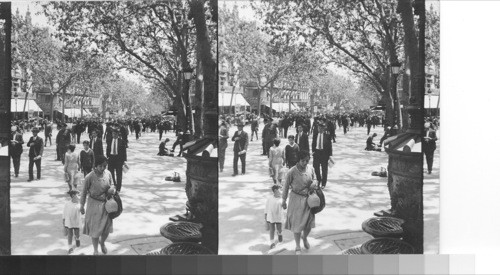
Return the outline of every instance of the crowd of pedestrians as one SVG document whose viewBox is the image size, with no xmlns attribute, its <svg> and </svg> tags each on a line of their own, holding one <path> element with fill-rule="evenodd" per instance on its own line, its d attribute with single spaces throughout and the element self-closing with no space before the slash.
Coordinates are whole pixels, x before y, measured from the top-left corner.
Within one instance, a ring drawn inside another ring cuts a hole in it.
<svg viewBox="0 0 500 275">
<path fill-rule="evenodd" d="M 22 164 L 23 151 L 27 148 L 28 170 L 27 181 L 41 180 L 43 176 L 42 161 L 46 161 L 45 148 L 54 146 L 55 156 L 54 161 L 61 162 L 61 169 L 64 173 L 64 179 L 69 189 L 62 191 L 70 197 L 62 209 L 62 221 L 65 234 L 68 238 L 68 254 L 74 253 L 73 238 L 77 247 L 80 247 L 80 228 L 83 228 L 82 233 L 91 237 L 95 256 L 98 252 L 98 243 L 103 254 L 107 253 L 105 242 L 108 236 L 113 230 L 112 220 L 109 216 L 104 207 L 107 198 L 115 194 L 123 193 L 123 179 L 124 169 L 128 169 L 127 158 L 127 151 L 129 147 L 129 136 L 135 134 L 136 139 L 140 138 L 143 133 L 148 132 L 152 133 L 157 132 L 161 147 L 171 155 L 176 145 L 180 145 L 181 153 L 183 144 L 189 140 L 190 136 L 175 128 L 177 123 L 169 117 L 154 116 L 150 117 L 111 119 L 107 121 L 97 118 L 67 119 L 68 123 L 57 120 L 53 121 L 39 118 L 28 120 L 13 120 L 11 126 L 11 135 L 9 149 L 13 165 L 14 177 L 20 177 L 20 168 Z M 163 134 L 170 131 L 176 132 L 178 137 L 173 149 L 166 148 L 167 139 L 163 140 Z M 28 140 L 22 135 L 30 132 L 32 132 Z M 83 149 L 77 150 L 77 144 L 82 144 Z M 85 214 L 83 221 L 80 217 Z M 36 174 L 33 172 L 36 166 Z"/>
<path fill-rule="evenodd" d="M 333 156 L 333 146 L 338 140 L 337 135 L 347 135 L 355 127 L 365 127 L 367 137 L 365 150 L 372 151 L 381 151 L 386 139 L 397 133 L 397 128 L 387 125 L 383 115 L 375 112 L 362 111 L 354 113 L 325 113 L 314 116 L 304 113 L 289 113 L 271 117 L 264 114 L 262 118 L 253 114 L 221 116 L 219 134 L 219 171 L 224 172 L 226 148 L 233 142 L 233 176 L 245 175 L 247 164 L 248 142 L 258 142 L 262 149 L 261 156 L 266 157 L 269 173 L 273 183 L 265 203 L 264 219 L 270 232 L 270 249 L 274 248 L 278 242 L 282 241 L 282 228 L 292 231 L 296 246 L 296 254 L 301 254 L 302 248 L 309 249 L 308 235 L 315 224 L 315 216 L 307 204 L 306 199 L 309 193 L 315 189 L 326 189 L 328 184 L 328 174 L 334 163 Z M 432 158 L 437 138 L 434 130 L 437 126 L 436 118 L 427 118 L 426 131 L 423 141 L 423 150 L 425 154 L 429 174 L 432 170 Z M 384 135 L 376 142 L 377 134 L 371 132 L 374 127 L 383 127 Z M 229 132 L 231 125 L 236 125 L 237 129 L 234 133 Z M 287 216 L 280 220 L 281 215 Z M 287 141 L 284 145 L 282 139 Z M 249 128 L 249 132 L 244 131 Z M 276 233 L 278 237 L 276 242 Z"/>
</svg>

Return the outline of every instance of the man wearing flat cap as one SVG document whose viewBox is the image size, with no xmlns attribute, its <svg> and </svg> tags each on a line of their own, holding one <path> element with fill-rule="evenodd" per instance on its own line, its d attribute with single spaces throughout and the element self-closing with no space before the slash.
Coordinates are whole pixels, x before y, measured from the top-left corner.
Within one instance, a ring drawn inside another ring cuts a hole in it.
<svg viewBox="0 0 500 275">
<path fill-rule="evenodd" d="M 28 171 L 29 175 L 28 183 L 34 179 L 33 170 L 33 165 L 36 165 L 37 169 L 37 180 L 40 180 L 41 176 L 41 159 L 43 155 L 44 143 L 42 138 L 38 136 L 39 130 L 37 127 L 33 127 L 32 130 L 33 135 L 28 142 L 27 145 L 30 148 L 28 156 L 29 158 L 29 167 Z"/>
<path fill-rule="evenodd" d="M 313 161 L 313 165 L 318 182 L 321 183 L 321 188 L 324 188 L 326 185 L 328 173 L 328 162 L 331 155 L 332 157 L 332 143 L 331 136 L 324 131 L 326 127 L 324 123 L 320 122 L 318 125 L 318 131 L 313 137 L 312 143 Z"/>
</svg>

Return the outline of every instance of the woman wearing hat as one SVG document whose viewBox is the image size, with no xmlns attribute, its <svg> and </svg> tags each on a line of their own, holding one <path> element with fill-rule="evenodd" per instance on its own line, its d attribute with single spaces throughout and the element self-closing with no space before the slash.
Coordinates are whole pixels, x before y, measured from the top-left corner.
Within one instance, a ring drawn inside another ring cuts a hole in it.
<svg viewBox="0 0 500 275">
<path fill-rule="evenodd" d="M 315 216 L 308 205 L 307 200 L 308 194 L 311 189 L 317 188 L 317 184 L 313 183 L 315 174 L 313 168 L 308 165 L 310 158 L 309 152 L 305 151 L 299 151 L 299 161 L 288 173 L 285 180 L 282 196 L 283 202 L 282 207 L 287 210 L 287 199 L 289 196 L 288 210 L 285 224 L 285 228 L 293 232 L 296 245 L 295 251 L 296 255 L 301 253 L 300 239 L 302 237 L 304 248 L 309 249 L 310 247 L 307 238 L 312 228 L 315 228 Z M 289 190 L 291 191 L 289 195 Z"/>
<path fill-rule="evenodd" d="M 33 127 L 32 130 L 33 135 L 28 142 L 27 145 L 30 148 L 28 156 L 29 156 L 29 177 L 28 182 L 32 181 L 34 179 L 33 172 L 33 165 L 36 165 L 37 169 L 37 180 L 40 180 L 41 176 L 41 160 L 43 153 L 44 145 L 43 140 L 42 138 L 37 136 L 39 132 L 39 130 L 37 127 Z"/>
<path fill-rule="evenodd" d="M 95 169 L 85 177 L 83 190 L 80 203 L 81 204 L 80 211 L 82 214 L 86 214 L 82 233 L 91 237 L 94 250 L 94 255 L 98 255 L 98 244 L 100 244 L 102 253 L 107 255 L 107 249 L 105 245 L 105 242 L 109 234 L 113 232 L 113 223 L 106 210 L 105 205 L 107 197 L 115 193 L 111 174 L 107 169 L 107 159 L 103 156 L 97 156 L 95 162 Z M 88 201 L 86 211 L 84 207 L 88 196 Z"/>
</svg>

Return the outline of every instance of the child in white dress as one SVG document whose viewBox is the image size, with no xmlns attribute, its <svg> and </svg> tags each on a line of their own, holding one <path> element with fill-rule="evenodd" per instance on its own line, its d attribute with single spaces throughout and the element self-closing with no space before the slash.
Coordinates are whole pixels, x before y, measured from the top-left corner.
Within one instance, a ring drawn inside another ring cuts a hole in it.
<svg viewBox="0 0 500 275">
<path fill-rule="evenodd" d="M 270 248 L 272 249 L 276 246 L 276 242 L 274 240 L 275 230 L 277 230 L 278 239 L 279 243 L 283 241 L 282 236 L 282 226 L 283 212 L 281 194 L 279 185 L 273 185 L 271 189 L 272 189 L 273 195 L 269 196 L 266 202 L 265 213 L 265 219 L 267 223 L 270 230 L 270 241 L 271 243 Z"/>
<path fill-rule="evenodd" d="M 72 244 L 73 234 L 75 237 L 76 247 L 80 247 L 79 233 L 79 229 L 81 225 L 81 217 L 79 199 L 77 190 L 72 190 L 66 193 L 70 194 L 71 200 L 65 203 L 62 217 L 63 221 L 63 225 L 67 234 L 68 240 L 68 254 L 72 254 L 74 250 Z"/>
</svg>

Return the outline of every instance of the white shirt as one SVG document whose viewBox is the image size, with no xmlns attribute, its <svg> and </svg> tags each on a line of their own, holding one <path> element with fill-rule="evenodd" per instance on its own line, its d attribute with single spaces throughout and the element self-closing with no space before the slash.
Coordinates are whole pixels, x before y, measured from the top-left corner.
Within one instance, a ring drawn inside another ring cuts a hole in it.
<svg viewBox="0 0 500 275">
<path fill-rule="evenodd" d="M 280 197 L 277 198 L 272 195 L 270 196 L 269 196 L 266 202 L 265 214 L 267 214 L 266 220 L 271 223 L 282 223 L 283 217 L 284 217 L 282 205 L 282 198 Z"/>
<path fill-rule="evenodd" d="M 323 148 L 323 144 L 322 140 L 323 141 L 322 137 L 323 135 L 322 133 L 318 133 L 317 141 L 318 147 L 317 145 L 317 149 L 322 150 Z"/>
<path fill-rule="evenodd" d="M 111 146 L 111 150 L 110 154 L 113 155 L 117 155 L 118 153 L 117 143 L 117 139 L 113 139 L 112 142 Z"/>
<path fill-rule="evenodd" d="M 67 201 L 64 207 L 62 218 L 64 219 L 64 226 L 70 228 L 80 228 L 81 226 L 81 221 L 80 204 L 78 203 L 74 203 L 71 201 Z"/>
</svg>

